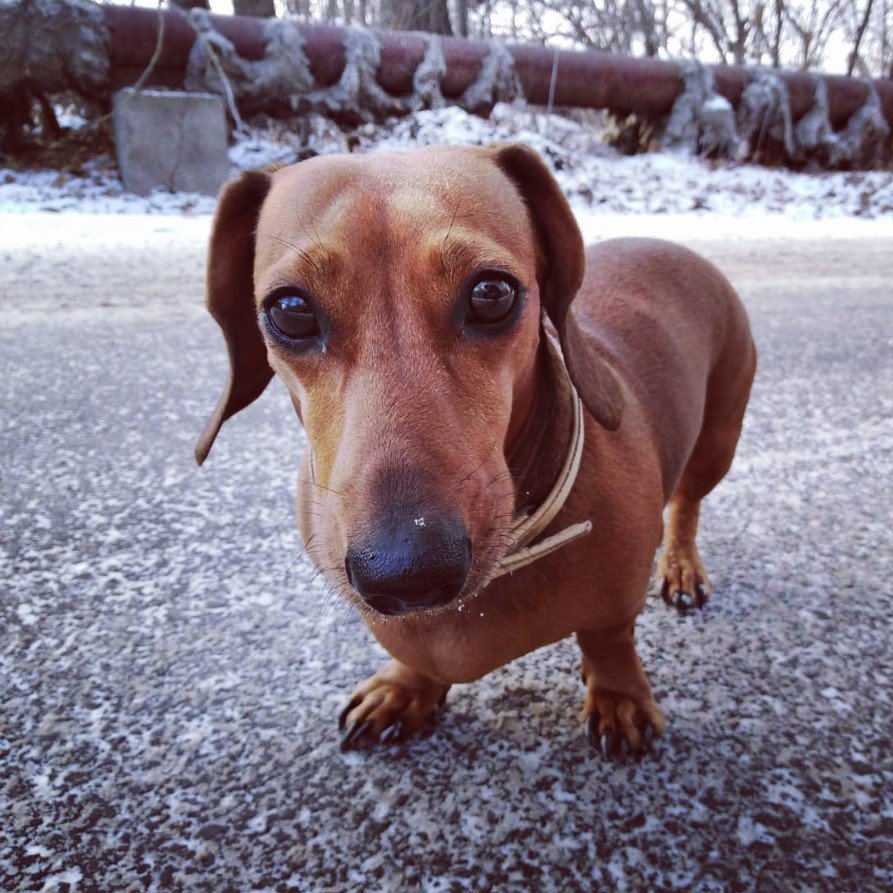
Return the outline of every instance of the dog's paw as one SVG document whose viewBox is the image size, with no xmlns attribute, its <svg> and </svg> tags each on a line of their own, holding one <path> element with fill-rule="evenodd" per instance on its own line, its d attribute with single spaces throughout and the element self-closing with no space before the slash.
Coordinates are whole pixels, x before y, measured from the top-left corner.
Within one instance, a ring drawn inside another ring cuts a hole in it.
<svg viewBox="0 0 893 893">
<path fill-rule="evenodd" d="M 660 596 L 666 605 L 674 608 L 683 614 L 694 608 L 703 608 L 713 591 L 707 572 L 699 557 L 696 549 L 670 548 L 665 550 L 661 557 L 656 578 Z"/>
<path fill-rule="evenodd" d="M 449 687 L 428 678 L 396 661 L 392 661 L 356 689 L 338 718 L 338 726 L 343 733 L 340 746 L 342 751 L 356 749 L 374 743 L 395 744 L 431 726 L 438 712 L 444 705 Z"/>
<path fill-rule="evenodd" d="M 591 746 L 599 751 L 606 760 L 632 758 L 638 759 L 651 752 L 654 739 L 664 731 L 665 720 L 662 712 L 653 700 L 643 701 L 622 693 L 600 688 L 587 683 L 587 693 L 582 712 L 585 734 Z"/>
</svg>

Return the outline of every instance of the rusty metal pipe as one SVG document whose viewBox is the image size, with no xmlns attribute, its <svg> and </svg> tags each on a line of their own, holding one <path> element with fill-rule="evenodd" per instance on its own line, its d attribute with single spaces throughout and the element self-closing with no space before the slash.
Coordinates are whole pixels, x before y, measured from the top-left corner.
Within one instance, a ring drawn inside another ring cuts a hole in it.
<svg viewBox="0 0 893 893">
<path fill-rule="evenodd" d="M 667 114 L 683 86 L 678 62 L 627 57 L 592 51 L 559 50 L 555 102 L 558 106 L 604 108 L 619 114 L 636 113 L 647 117 Z M 117 87 L 132 84 L 145 68 L 156 46 L 158 11 L 122 6 L 103 6 L 103 13 L 111 35 L 112 86 Z M 381 44 L 381 61 L 378 78 L 382 87 L 396 96 L 411 93 L 413 74 L 425 52 L 425 41 L 414 33 L 376 32 Z M 313 75 L 320 86 L 335 84 L 344 68 L 344 28 L 294 22 L 303 36 Z M 159 13 L 166 17 L 162 51 L 150 83 L 180 87 L 195 33 L 182 13 L 172 10 Z M 447 69 L 441 88 L 447 98 L 457 98 L 476 78 L 487 49 L 486 42 L 457 38 L 441 38 Z M 510 45 L 527 101 L 537 105 L 546 103 L 555 51 L 541 46 Z M 830 116 L 833 127 L 840 129 L 867 98 L 868 88 L 863 80 L 842 76 L 826 75 Z M 250 17 L 212 16 L 215 27 L 233 43 L 238 53 L 249 61 L 264 57 L 263 21 Z M 782 71 L 795 121 L 813 105 L 814 74 Z M 745 68 L 718 66 L 714 68 L 716 90 L 736 107 L 748 80 Z M 893 79 L 874 80 L 887 121 L 893 126 Z"/>
</svg>

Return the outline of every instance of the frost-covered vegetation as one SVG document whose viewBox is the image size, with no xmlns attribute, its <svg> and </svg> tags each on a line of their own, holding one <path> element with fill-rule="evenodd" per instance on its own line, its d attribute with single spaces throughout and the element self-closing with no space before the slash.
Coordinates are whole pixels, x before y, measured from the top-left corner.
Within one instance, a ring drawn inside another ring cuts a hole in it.
<svg viewBox="0 0 893 893">
<path fill-rule="evenodd" d="M 546 158 L 574 205 L 583 212 L 619 214 L 687 214 L 755 217 L 768 214 L 800 219 L 859 216 L 868 218 L 893 217 L 893 172 L 802 173 L 705 161 L 682 154 L 663 152 L 626 157 L 606 144 L 606 123 L 601 115 L 552 116 L 499 104 L 487 121 L 454 107 L 419 111 L 407 117 L 345 129 L 321 116 L 309 115 L 291 122 L 271 121 L 248 129 L 237 137 L 229 152 L 234 172 L 278 162 L 288 163 L 315 153 L 397 150 L 440 143 L 481 145 L 497 141 L 520 140 L 536 148 Z M 56 211 L 207 214 L 214 208 L 212 197 L 157 192 L 146 199 L 124 193 L 109 147 L 67 170 L 0 170 L 0 211 Z"/>
</svg>

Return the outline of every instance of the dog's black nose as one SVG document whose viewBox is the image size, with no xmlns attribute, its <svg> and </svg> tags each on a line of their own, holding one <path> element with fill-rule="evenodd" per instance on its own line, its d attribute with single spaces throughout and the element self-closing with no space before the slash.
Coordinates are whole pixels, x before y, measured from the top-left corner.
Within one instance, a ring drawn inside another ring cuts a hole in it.
<svg viewBox="0 0 893 893">
<path fill-rule="evenodd" d="M 455 519 L 439 519 L 421 514 L 417 516 L 381 523 L 371 539 L 347 550 L 345 565 L 350 583 L 371 607 L 383 614 L 397 615 L 445 605 L 457 596 L 464 585 L 471 563 L 472 552 L 470 539 L 465 525 Z"/>
</svg>

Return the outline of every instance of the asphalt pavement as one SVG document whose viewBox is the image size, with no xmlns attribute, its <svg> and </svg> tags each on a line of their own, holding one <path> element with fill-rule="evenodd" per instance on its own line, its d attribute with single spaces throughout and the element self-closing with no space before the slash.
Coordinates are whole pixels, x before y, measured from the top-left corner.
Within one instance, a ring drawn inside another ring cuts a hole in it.
<svg viewBox="0 0 893 893">
<path fill-rule="evenodd" d="M 798 236 L 714 239 L 696 243 L 728 272 L 750 310 L 761 359 L 737 463 L 705 506 L 700 544 L 718 591 L 704 612 L 679 618 L 653 598 L 640 621 L 639 651 L 669 722 L 656 757 L 638 764 L 607 765 L 583 741 L 577 716 L 582 695 L 575 647 L 570 640 L 525 657 L 473 685 L 454 687 L 438 729 L 426 740 L 366 753 L 340 753 L 335 718 L 349 690 L 385 659 L 382 651 L 303 560 L 291 510 L 302 435 L 279 383 L 225 428 L 205 468 L 195 468 L 191 449 L 226 375 L 222 343 L 201 305 L 204 220 L 185 226 L 129 219 L 96 231 L 89 219 L 60 217 L 40 225 L 5 216 L 0 274 L 0 889 L 14 891 L 244 891 L 889 890 L 893 884 L 893 288 L 893 246 L 888 239 Z"/>
</svg>

